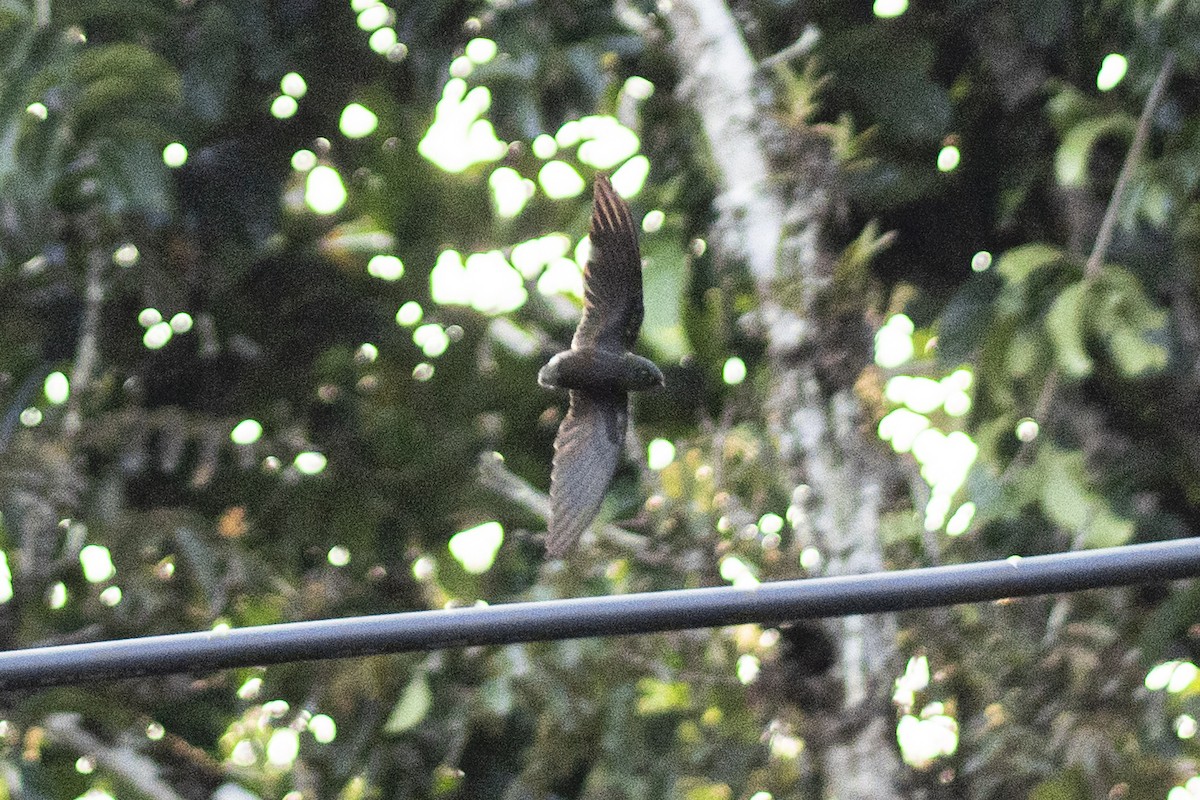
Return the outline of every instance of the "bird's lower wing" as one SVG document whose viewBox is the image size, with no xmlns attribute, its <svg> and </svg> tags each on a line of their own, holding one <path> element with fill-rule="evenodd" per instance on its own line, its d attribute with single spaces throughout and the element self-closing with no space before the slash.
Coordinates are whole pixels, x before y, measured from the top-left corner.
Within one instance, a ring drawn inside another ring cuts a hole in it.
<svg viewBox="0 0 1200 800">
<path fill-rule="evenodd" d="M 550 490 L 551 514 L 546 549 L 547 557 L 559 558 L 573 546 L 594 519 L 618 465 L 625 438 L 628 416 L 628 401 L 626 392 L 598 392 L 571 390 L 570 395 L 570 410 L 560 426 L 556 439 Z"/>
</svg>

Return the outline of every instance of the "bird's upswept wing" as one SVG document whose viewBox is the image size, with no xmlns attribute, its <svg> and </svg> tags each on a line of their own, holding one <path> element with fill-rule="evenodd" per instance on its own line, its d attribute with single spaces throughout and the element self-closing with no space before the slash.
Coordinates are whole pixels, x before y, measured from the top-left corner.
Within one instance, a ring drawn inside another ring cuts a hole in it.
<svg viewBox="0 0 1200 800">
<path fill-rule="evenodd" d="M 628 414 L 628 395 L 623 391 L 600 392 L 572 390 L 570 394 L 570 408 L 558 431 L 552 469 L 550 495 L 551 514 L 545 554 L 550 558 L 561 557 L 573 546 L 593 520 L 604 498 L 610 481 L 617 467 L 624 444 Z"/>
<path fill-rule="evenodd" d="M 573 338 L 572 347 L 577 349 L 591 347 L 616 351 L 631 350 L 635 343 L 644 317 L 641 260 L 636 226 L 627 203 L 617 195 L 607 177 L 598 174 L 594 184 L 594 208 L 589 231 L 591 254 L 584 271 L 584 312 Z"/>
</svg>

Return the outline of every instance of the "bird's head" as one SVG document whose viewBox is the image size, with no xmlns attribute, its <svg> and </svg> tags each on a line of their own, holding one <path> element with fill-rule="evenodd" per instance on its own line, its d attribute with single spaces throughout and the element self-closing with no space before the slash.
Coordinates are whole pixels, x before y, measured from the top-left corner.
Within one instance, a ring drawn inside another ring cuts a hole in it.
<svg viewBox="0 0 1200 800">
<path fill-rule="evenodd" d="M 623 378 L 624 388 L 631 391 L 643 391 L 661 387 L 665 385 L 664 377 L 660 369 L 652 361 L 628 352 L 625 357 L 626 365 L 623 371 Z"/>
</svg>

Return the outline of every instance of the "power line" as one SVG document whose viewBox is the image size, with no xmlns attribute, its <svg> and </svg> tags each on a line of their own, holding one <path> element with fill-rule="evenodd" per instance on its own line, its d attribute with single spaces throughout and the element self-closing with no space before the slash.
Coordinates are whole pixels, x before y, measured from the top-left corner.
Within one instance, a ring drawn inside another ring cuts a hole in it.
<svg viewBox="0 0 1200 800">
<path fill-rule="evenodd" d="M 757 622 L 773 624 L 799 619 L 894 611 L 1179 579 L 1200 576 L 1200 538 L 986 562 L 880 573 L 764 583 L 751 588 L 721 587 L 557 600 L 323 620 L 47 647 L 0 653 L 0 689 L 26 688 L 174 673 L 196 673 L 228 668 L 434 649 L 646 633 Z"/>
</svg>

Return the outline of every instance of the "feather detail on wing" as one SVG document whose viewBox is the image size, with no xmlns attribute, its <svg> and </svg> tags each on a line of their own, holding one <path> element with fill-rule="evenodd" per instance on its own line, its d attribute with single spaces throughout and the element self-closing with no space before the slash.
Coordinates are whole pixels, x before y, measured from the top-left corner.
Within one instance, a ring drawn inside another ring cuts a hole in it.
<svg viewBox="0 0 1200 800">
<path fill-rule="evenodd" d="M 607 177 L 598 174 L 594 184 L 594 208 L 589 231 L 591 254 L 584 271 L 584 312 L 571 344 L 575 348 L 594 347 L 617 351 L 633 349 L 644 317 L 641 259 L 638 243 L 638 233 L 628 204 L 616 194 Z"/>
<path fill-rule="evenodd" d="M 547 557 L 558 558 L 572 547 L 595 518 L 617 467 L 624 444 L 628 415 L 628 401 L 626 392 L 596 392 L 572 390 L 570 394 L 570 408 L 558 431 L 552 470 L 550 495 L 551 513 L 546 548 Z"/>
</svg>

